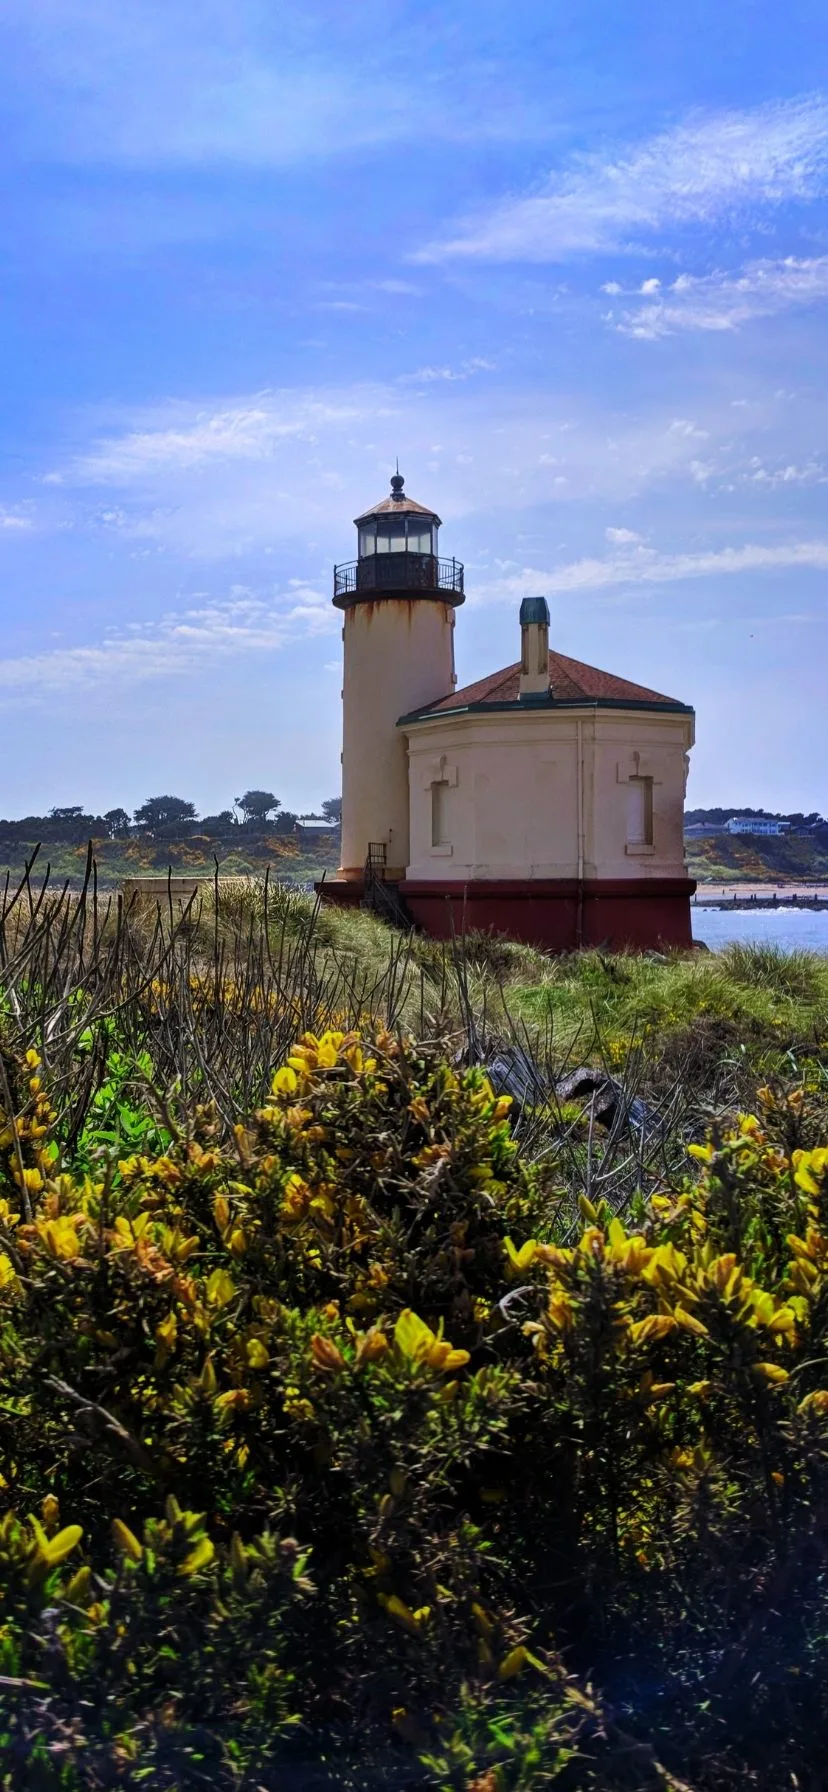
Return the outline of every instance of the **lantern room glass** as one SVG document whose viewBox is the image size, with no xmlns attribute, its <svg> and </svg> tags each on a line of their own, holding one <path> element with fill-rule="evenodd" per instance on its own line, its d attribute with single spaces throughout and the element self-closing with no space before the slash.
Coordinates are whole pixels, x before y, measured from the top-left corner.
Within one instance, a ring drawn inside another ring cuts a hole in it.
<svg viewBox="0 0 828 1792">
<path fill-rule="evenodd" d="M 437 552 L 437 523 L 429 519 L 409 515 L 397 516 L 388 514 L 360 526 L 358 533 L 358 549 L 360 558 L 378 554 L 408 552 L 431 556 Z"/>
</svg>

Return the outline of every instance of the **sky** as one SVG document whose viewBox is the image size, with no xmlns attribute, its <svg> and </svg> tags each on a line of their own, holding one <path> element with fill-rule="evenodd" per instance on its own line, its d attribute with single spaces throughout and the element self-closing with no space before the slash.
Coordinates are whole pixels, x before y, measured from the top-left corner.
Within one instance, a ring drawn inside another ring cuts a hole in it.
<svg viewBox="0 0 828 1792">
<path fill-rule="evenodd" d="M 330 605 L 333 565 L 357 553 L 352 518 L 386 493 L 397 455 L 409 494 L 442 516 L 441 551 L 465 561 L 467 598 L 455 637 L 461 684 L 517 660 L 520 597 L 546 594 L 555 648 L 694 704 L 698 723 L 687 802 L 828 810 L 825 734 L 828 604 L 828 13 L 823 0 L 689 0 L 679 9 L 641 0 L 401 0 L 303 0 L 302 8 L 239 0 L 5 0 L 0 15 L 0 134 L 4 147 L 0 298 L 0 814 L 12 816 L 77 802 L 96 811 L 170 791 L 213 813 L 253 784 L 302 813 L 338 791 L 342 618 Z"/>
</svg>

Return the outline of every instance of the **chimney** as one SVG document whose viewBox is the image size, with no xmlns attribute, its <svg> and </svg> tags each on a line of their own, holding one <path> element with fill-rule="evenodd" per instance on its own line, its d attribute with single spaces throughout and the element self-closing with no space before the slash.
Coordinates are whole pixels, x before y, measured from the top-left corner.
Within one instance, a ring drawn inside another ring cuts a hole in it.
<svg viewBox="0 0 828 1792">
<path fill-rule="evenodd" d="M 521 665 L 519 687 L 520 700 L 529 702 L 549 698 L 549 610 L 545 597 L 525 597 L 520 608 L 521 642 Z"/>
</svg>

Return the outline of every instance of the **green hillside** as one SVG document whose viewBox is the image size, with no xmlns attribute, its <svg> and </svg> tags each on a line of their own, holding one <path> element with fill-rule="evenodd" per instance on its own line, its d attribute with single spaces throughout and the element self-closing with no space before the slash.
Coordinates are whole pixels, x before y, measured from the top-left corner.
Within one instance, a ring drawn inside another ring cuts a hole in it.
<svg viewBox="0 0 828 1792">
<path fill-rule="evenodd" d="M 690 874 L 700 882 L 771 881 L 775 883 L 794 882 L 815 882 L 828 880 L 828 841 L 825 837 L 788 835 L 777 837 L 716 835 L 690 837 L 685 842 Z"/>
<path fill-rule="evenodd" d="M 222 876 L 254 874 L 262 875 L 268 867 L 276 877 L 304 882 L 332 873 L 339 863 L 339 839 L 324 838 L 310 846 L 289 835 L 248 836 L 239 828 L 233 841 L 214 840 L 204 836 L 191 836 L 179 841 L 125 840 L 93 839 L 93 850 L 100 887 L 115 887 L 125 878 L 164 874 L 169 869 L 175 874 L 208 877 L 213 876 L 217 859 Z M 87 855 L 87 844 L 65 844 L 51 841 L 41 846 L 36 865 L 41 876 L 48 863 L 54 881 L 78 886 L 84 877 Z M 0 841 L 0 876 L 17 879 L 38 842 Z"/>
<path fill-rule="evenodd" d="M 269 866 L 273 875 L 304 883 L 332 873 L 339 863 L 339 838 L 323 838 L 311 845 L 288 835 L 247 833 L 245 829 L 234 829 L 232 837 L 218 840 L 196 834 L 179 840 L 94 839 L 93 848 L 100 886 L 115 887 L 125 878 L 166 873 L 207 877 L 214 875 L 216 858 L 222 875 L 262 874 Z M 691 836 L 685 841 L 689 873 L 700 882 L 828 882 L 828 842 L 823 838 L 792 836 L 765 838 L 718 834 L 705 837 Z M 54 881 L 79 885 L 84 874 L 88 846 L 50 841 L 41 845 L 37 864 L 43 870 L 48 862 Z M 35 850 L 38 841 L 13 841 L 0 837 L 0 876 L 18 877 Z"/>
</svg>

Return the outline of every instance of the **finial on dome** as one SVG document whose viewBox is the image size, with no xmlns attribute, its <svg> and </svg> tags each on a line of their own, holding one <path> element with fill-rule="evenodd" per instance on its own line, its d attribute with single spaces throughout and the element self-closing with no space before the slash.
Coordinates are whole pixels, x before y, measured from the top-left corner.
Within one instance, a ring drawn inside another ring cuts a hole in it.
<svg viewBox="0 0 828 1792">
<path fill-rule="evenodd" d="M 395 500 L 401 500 L 403 496 L 404 478 L 399 471 L 399 462 L 397 456 L 396 463 L 396 473 L 391 478 L 390 482 L 392 495 Z"/>
</svg>

